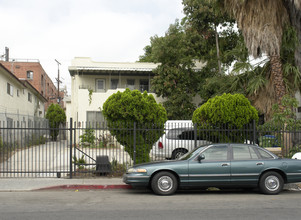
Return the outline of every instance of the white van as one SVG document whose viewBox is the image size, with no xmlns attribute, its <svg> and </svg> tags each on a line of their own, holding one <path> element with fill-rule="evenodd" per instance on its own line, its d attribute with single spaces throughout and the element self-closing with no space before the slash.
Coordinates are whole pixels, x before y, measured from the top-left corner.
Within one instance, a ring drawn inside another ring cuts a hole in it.
<svg viewBox="0 0 301 220">
<path fill-rule="evenodd" d="M 211 143 L 211 142 L 205 140 L 201 140 L 197 137 L 195 141 L 195 130 L 193 124 L 191 120 L 168 120 L 165 124 L 165 134 L 161 137 L 159 139 L 153 146 L 150 154 L 152 158 L 159 159 L 176 159 L 180 157 L 195 148 L 201 145 Z"/>
</svg>

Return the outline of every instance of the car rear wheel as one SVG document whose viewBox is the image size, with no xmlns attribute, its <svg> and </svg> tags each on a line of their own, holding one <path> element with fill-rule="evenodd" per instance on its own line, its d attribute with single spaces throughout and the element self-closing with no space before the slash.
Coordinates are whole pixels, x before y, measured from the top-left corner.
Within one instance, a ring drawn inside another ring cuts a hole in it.
<svg viewBox="0 0 301 220">
<path fill-rule="evenodd" d="M 158 173 L 152 178 L 151 183 L 151 187 L 154 193 L 158 194 L 159 195 L 169 195 L 174 194 L 178 187 L 178 183 L 177 179 L 173 173 L 167 172 L 163 171 L 165 172 L 160 172 Z"/>
<path fill-rule="evenodd" d="M 173 151 L 172 155 L 172 159 L 178 159 L 179 158 L 188 152 L 186 149 L 177 149 Z"/>
<path fill-rule="evenodd" d="M 259 184 L 259 187 L 262 193 L 266 194 L 273 195 L 280 193 L 282 190 L 284 185 L 284 181 L 282 177 L 279 173 L 275 172 L 268 172 L 266 173 L 265 173 L 261 176 Z"/>
</svg>

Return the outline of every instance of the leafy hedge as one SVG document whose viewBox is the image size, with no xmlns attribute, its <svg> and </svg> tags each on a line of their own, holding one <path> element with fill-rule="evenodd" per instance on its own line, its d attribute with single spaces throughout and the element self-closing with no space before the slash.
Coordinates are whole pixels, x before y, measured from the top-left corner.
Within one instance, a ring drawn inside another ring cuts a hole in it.
<svg viewBox="0 0 301 220">
<path fill-rule="evenodd" d="M 245 96 L 241 94 L 224 94 L 210 99 L 204 104 L 197 109 L 195 111 L 192 119 L 193 123 L 197 124 L 199 129 L 205 129 L 211 128 L 216 130 L 210 138 L 211 139 L 217 141 L 225 141 L 240 142 L 247 137 L 244 137 L 243 132 L 238 131 L 246 125 L 250 124 L 254 120 L 258 121 L 258 113 L 256 109 L 251 105 L 249 100 Z M 225 133 L 222 132 L 222 128 L 224 130 L 232 130 L 231 132 Z M 237 130 L 237 132 L 234 131 Z"/>
<path fill-rule="evenodd" d="M 153 96 L 146 93 L 146 90 L 143 94 L 137 90 L 132 91 L 127 89 L 123 92 L 119 91 L 109 97 L 103 105 L 103 114 L 107 119 L 111 134 L 115 136 L 119 143 L 123 145 L 133 160 L 134 158 L 134 150 L 136 157 L 136 163 L 146 162 L 150 161 L 149 154 L 153 144 L 157 141 L 164 131 L 164 124 L 167 119 L 167 112 L 161 104 L 157 104 Z M 136 128 L 136 134 L 134 137 L 134 130 Z M 134 149 L 134 142 L 135 140 L 136 149 Z M 152 127 L 157 129 L 149 129 Z M 160 131 L 156 130 L 160 127 Z M 136 127 L 134 129 L 134 122 Z"/>
</svg>

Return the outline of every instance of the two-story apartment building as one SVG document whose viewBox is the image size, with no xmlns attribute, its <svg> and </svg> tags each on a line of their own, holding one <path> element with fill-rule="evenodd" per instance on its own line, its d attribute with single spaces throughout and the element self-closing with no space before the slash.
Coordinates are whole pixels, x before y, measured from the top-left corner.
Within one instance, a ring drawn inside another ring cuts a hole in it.
<svg viewBox="0 0 301 220">
<path fill-rule="evenodd" d="M 82 122 L 86 122 L 94 121 L 101 122 L 104 120 L 100 110 L 107 98 L 118 91 L 123 91 L 127 88 L 134 90 L 136 89 L 142 92 L 146 90 L 153 95 L 158 103 L 163 101 L 162 97 L 157 97 L 151 90 L 151 80 L 154 76 L 153 70 L 159 65 L 154 63 L 126 62 L 96 62 L 91 60 L 91 58 L 83 57 L 77 57 L 72 60 L 71 66 L 69 66 L 69 70 L 71 77 L 72 86 L 71 96 L 71 100 L 66 102 L 66 113 L 68 120 L 71 116 L 75 121 Z M 200 98 L 195 96 L 195 103 L 199 104 Z M 196 70 L 202 68 L 202 64 L 198 63 Z"/>
<path fill-rule="evenodd" d="M 44 103 L 48 100 L 34 87 L 25 79 L 20 80 L 10 71 L 4 65 L 0 64 L 0 121 L 6 121 L 4 122 L 15 121 L 22 121 L 27 122 L 29 118 L 40 117 L 44 117 L 45 113 Z M 23 118 L 24 115 L 27 119 Z"/>
<path fill-rule="evenodd" d="M 47 99 L 47 101 L 45 104 L 45 110 L 47 111 L 48 107 L 53 103 L 57 103 L 58 92 L 56 87 L 50 78 L 47 74 L 38 60 L 33 60 L 7 59 L 4 61 L 0 61 L 0 63 L 4 66 L 19 79 L 25 80 L 29 83 Z M 60 96 L 62 99 L 65 93 L 60 92 Z M 61 101 L 61 106 L 63 103 Z"/>
</svg>

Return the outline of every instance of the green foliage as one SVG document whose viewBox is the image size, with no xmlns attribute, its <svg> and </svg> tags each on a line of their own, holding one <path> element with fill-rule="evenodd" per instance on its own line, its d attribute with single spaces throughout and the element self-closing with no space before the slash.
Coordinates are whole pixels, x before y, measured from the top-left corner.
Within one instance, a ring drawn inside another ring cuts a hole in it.
<svg viewBox="0 0 301 220">
<path fill-rule="evenodd" d="M 118 163 L 118 162 L 114 157 L 111 163 L 112 171 L 113 174 L 114 172 L 115 176 L 121 176 L 125 173 L 127 168 L 127 164 L 123 163 L 123 164 Z"/>
<path fill-rule="evenodd" d="M 193 45 L 194 50 L 200 59 L 211 63 L 210 66 L 213 64 L 216 71 L 218 68 L 218 59 L 225 65 L 230 65 L 234 58 L 230 56 L 225 56 L 224 53 L 232 49 L 236 46 L 238 39 L 240 35 L 237 31 L 233 29 L 233 25 L 235 24 L 235 20 L 230 17 L 225 12 L 220 5 L 217 0 L 183 0 L 183 2 L 185 17 L 183 18 L 183 22 L 190 37 L 190 41 Z"/>
<path fill-rule="evenodd" d="M 212 139 L 217 140 L 221 142 L 226 142 L 230 141 L 235 142 L 241 142 L 245 138 L 243 132 L 238 131 L 244 126 L 250 123 L 254 120 L 258 121 L 258 113 L 256 109 L 252 106 L 247 98 L 241 94 L 224 94 L 210 99 L 204 104 L 195 111 L 192 119 L 193 123 L 197 124 L 199 129 L 209 128 L 216 129 L 213 135 Z M 236 129 L 237 132 L 233 131 L 226 133 L 219 131 L 220 128 L 225 130 L 230 129 Z"/>
<path fill-rule="evenodd" d="M 28 138 L 28 146 L 33 146 L 43 144 L 47 143 L 46 142 L 46 138 L 43 136 L 38 136 L 34 134 L 32 134 L 32 136 Z"/>
<path fill-rule="evenodd" d="M 88 94 L 89 98 L 89 105 L 91 105 L 92 101 L 93 90 L 92 89 L 88 89 L 89 95 Z"/>
<path fill-rule="evenodd" d="M 95 133 L 94 129 L 88 128 L 86 128 L 84 134 L 80 135 L 80 141 L 83 145 L 84 144 L 88 143 L 89 145 L 93 145 L 95 144 L 95 140 L 96 136 L 95 138 L 94 131 Z"/>
<path fill-rule="evenodd" d="M 283 110 L 280 110 L 278 105 L 277 104 L 273 105 L 273 111 L 271 119 L 263 125 L 258 127 L 260 131 L 278 131 L 284 129 L 288 131 L 300 130 L 301 128 L 301 122 L 300 120 L 296 120 L 295 110 L 298 106 L 298 101 L 294 98 L 288 95 L 286 95 L 282 98 L 282 102 Z"/>
<path fill-rule="evenodd" d="M 180 24 L 177 20 L 172 26 L 171 24 L 164 37 L 155 36 L 151 38 L 151 44 L 144 48 L 145 54 L 139 58 L 141 62 L 150 62 L 161 63 L 155 71 L 155 76 L 152 82 L 152 90 L 159 96 L 165 97 L 167 101 L 163 103 L 167 111 L 169 119 L 190 119 L 197 106 L 193 103 L 193 99 L 197 93 L 205 100 L 218 90 L 221 90 L 220 87 L 212 87 L 206 86 L 211 77 L 219 78 L 225 76 L 221 72 L 228 68 L 235 57 L 230 54 L 226 54 L 226 52 L 235 48 L 241 37 L 240 33 L 233 28 L 234 21 L 225 13 L 221 9 L 217 1 L 207 0 L 183 0 L 185 16 Z M 195 63 L 201 61 L 203 65 L 202 69 L 195 70 Z"/>
<path fill-rule="evenodd" d="M 280 110 L 277 104 L 273 105 L 273 111 L 271 119 L 262 125 L 257 128 L 260 133 L 260 139 L 266 135 L 271 135 L 275 136 L 275 141 L 277 141 L 277 146 L 282 147 L 288 144 L 287 140 L 287 136 L 293 134 L 289 132 L 294 132 L 301 130 L 301 121 L 296 119 L 295 110 L 298 106 L 298 101 L 294 98 L 286 94 L 282 99 L 281 103 L 284 109 Z M 301 146 L 298 143 L 297 145 L 291 146 L 289 154 L 285 156 L 291 157 L 295 153 L 299 151 Z M 264 147 L 268 147 L 268 145 L 261 145 Z"/>
<path fill-rule="evenodd" d="M 226 124 L 234 126 L 238 128 L 242 128 L 244 124 L 245 125 L 249 123 L 253 120 L 258 120 L 258 113 L 256 109 L 252 106 L 247 98 L 241 94 L 224 94 L 210 99 L 204 104 L 195 111 L 193 115 L 193 123 L 200 123 L 204 122 L 209 123 L 213 125 L 222 124 Z"/>
<path fill-rule="evenodd" d="M 300 46 L 300 43 L 298 39 L 297 32 L 293 27 L 289 26 L 287 26 L 284 31 L 282 39 L 281 52 L 281 56 L 283 64 L 283 70 L 284 82 L 289 93 L 293 93 L 301 89 L 301 75 L 300 70 L 297 66 L 295 60 L 295 53 L 296 49 Z"/>
<path fill-rule="evenodd" d="M 76 158 L 78 157 L 74 156 L 73 159 L 72 163 L 76 165 L 77 167 L 78 165 L 78 169 L 82 170 L 82 168 L 83 170 L 86 163 L 85 158 L 84 160 L 84 156 L 83 154 L 81 158 Z"/>
<path fill-rule="evenodd" d="M 50 134 L 52 138 L 53 141 L 56 141 L 59 133 L 59 126 L 64 123 L 66 122 L 66 116 L 64 111 L 59 104 L 51 104 L 48 109 L 46 115 L 46 119 L 50 120 L 49 121 L 50 130 Z"/>
<path fill-rule="evenodd" d="M 2 148 L 3 150 L 3 143 L 1 135 L 0 138 L 0 152 L 1 150 Z"/>
<path fill-rule="evenodd" d="M 134 159 L 134 141 L 136 144 L 136 163 L 146 162 L 150 161 L 149 154 L 153 144 L 156 142 L 163 133 L 164 124 L 167 119 L 167 112 L 161 104 L 157 104 L 153 96 L 146 93 L 146 91 L 142 94 L 137 90 L 132 91 L 127 89 L 123 92 L 119 91 L 109 97 L 103 105 L 103 113 L 106 118 L 107 119 L 111 134 L 115 136 L 118 142 L 124 146 L 126 151 L 128 152 L 132 159 Z M 162 129 L 161 133 L 154 129 L 149 129 L 150 126 Z M 134 122 L 136 125 L 136 139 L 134 140 Z"/>
<path fill-rule="evenodd" d="M 161 63 L 155 71 L 155 76 L 152 81 L 152 89 L 157 95 L 168 99 L 163 104 L 167 111 L 169 119 L 191 119 L 192 114 L 195 109 L 195 105 L 192 102 L 192 98 L 196 95 L 198 86 L 199 77 L 199 73 L 193 69 L 194 63 L 191 54 L 190 47 L 186 34 L 178 22 L 174 23 L 176 24 L 170 26 L 164 37 L 155 37 L 151 39 L 152 47 L 152 56 L 155 62 L 159 62 Z"/>
</svg>

